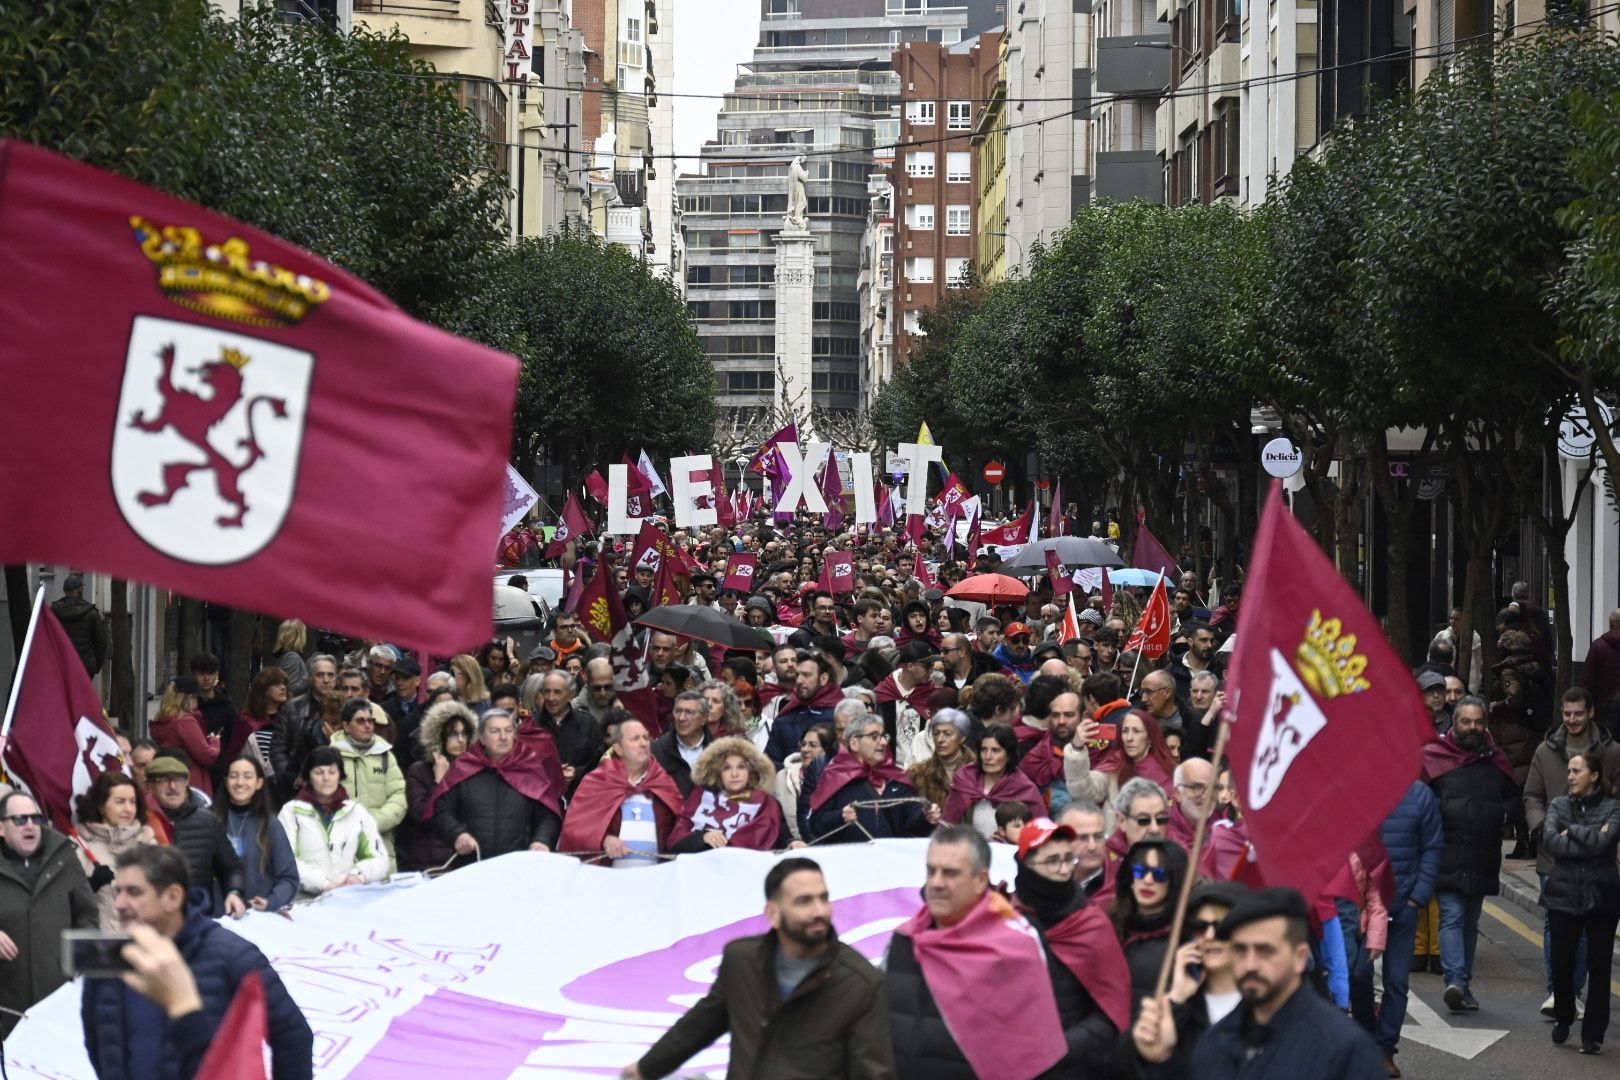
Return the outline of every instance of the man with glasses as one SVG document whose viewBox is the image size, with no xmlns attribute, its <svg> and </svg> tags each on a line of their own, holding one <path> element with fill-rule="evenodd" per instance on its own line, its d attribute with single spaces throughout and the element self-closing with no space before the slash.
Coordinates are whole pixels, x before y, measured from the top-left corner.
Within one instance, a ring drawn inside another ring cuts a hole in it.
<svg viewBox="0 0 1620 1080">
<path fill-rule="evenodd" d="M 1046 947 L 1047 967 L 1068 1049 L 1067 1062 L 1082 1072 L 1088 1061 L 1105 1051 L 1128 1026 L 1131 1017 L 1130 972 L 1118 937 L 1103 909 L 1092 904 L 1074 875 L 1079 861 L 1074 828 L 1043 817 L 1031 821 L 1019 835 L 1014 905 L 1038 931 Z"/>
<path fill-rule="evenodd" d="M 1120 789 L 1113 803 L 1116 830 L 1106 843 L 1107 861 L 1104 867 L 1104 879 L 1098 888 L 1099 903 L 1106 907 L 1111 906 L 1117 875 L 1126 854 L 1132 846 L 1144 839 L 1166 837 L 1170 822 L 1170 802 L 1163 788 L 1150 779 L 1138 776 L 1131 779 Z"/>
<path fill-rule="evenodd" d="M 0 1009 L 0 1039 L 9 1035 L 23 1013 L 67 981 L 61 965 L 61 933 L 68 929 L 95 929 L 99 923 L 98 904 L 76 855 L 73 843 L 49 827 L 35 800 L 22 792 L 11 792 L 0 798 L 0 928 L 0 960 Z"/>
<path fill-rule="evenodd" d="M 844 735 L 846 749 L 826 764 L 810 797 L 807 827 L 810 840 L 839 843 L 896 837 L 927 836 L 940 819 L 941 808 L 921 798 L 907 776 L 894 761 L 882 719 L 872 713 L 849 722 Z"/>
<path fill-rule="evenodd" d="M 1014 622 L 1007 626 L 1004 639 L 991 655 L 1005 669 L 1027 685 L 1034 677 L 1036 665 L 1031 645 L 1032 631 L 1026 623 Z"/>
<path fill-rule="evenodd" d="M 960 691 L 970 685 L 976 674 L 973 663 L 974 653 L 965 634 L 952 633 L 943 636 L 940 653 L 944 668 L 945 686 Z"/>
<path fill-rule="evenodd" d="M 584 672 L 584 685 L 571 701 L 572 708 L 591 717 L 600 729 L 604 726 L 606 713 L 613 708 L 617 695 L 611 660 L 600 656 L 587 662 Z"/>
<path fill-rule="evenodd" d="M 1058 822 L 1072 829 L 1075 835 L 1074 846 L 1076 861 L 1072 875 L 1075 881 L 1088 897 L 1095 896 L 1102 887 L 1107 877 L 1108 852 L 1106 846 L 1108 835 L 1106 813 L 1097 803 L 1076 801 L 1068 804 L 1058 816 Z"/>
<path fill-rule="evenodd" d="M 549 645 L 557 655 L 558 663 L 565 662 L 568 657 L 586 647 L 587 644 L 580 619 L 577 613 L 567 612 L 557 616 L 553 629 L 553 637 Z"/>
<path fill-rule="evenodd" d="M 652 742 L 652 755 L 675 782 L 683 799 L 690 795 L 693 787 L 692 770 L 704 751 L 712 741 L 706 725 L 708 706 L 703 694 L 698 691 L 684 691 L 675 698 L 672 708 L 672 727 Z"/>
<path fill-rule="evenodd" d="M 1167 671 L 1151 671 L 1141 679 L 1141 706 L 1157 720 L 1162 731 L 1168 734 L 1174 732 L 1184 735 L 1190 725 L 1181 712 L 1175 680 Z"/>
<path fill-rule="evenodd" d="M 380 644 L 371 647 L 367 654 L 365 672 L 368 685 L 365 692 L 372 702 L 381 703 L 388 697 L 392 689 L 391 677 L 397 658 L 396 651 L 389 646 Z"/>
<path fill-rule="evenodd" d="M 204 811 L 200 800 L 189 788 L 190 767 L 182 752 L 175 750 L 156 756 L 145 770 L 159 808 L 166 821 L 172 845 L 185 854 L 194 886 L 210 892 L 209 914 L 239 916 L 245 913 L 242 865 L 219 819 L 212 813 Z"/>
<path fill-rule="evenodd" d="M 1174 771 L 1172 779 L 1176 802 L 1171 808 L 1167 836 L 1191 853 L 1197 823 L 1207 818 L 1213 805 L 1215 777 L 1212 763 L 1200 758 L 1183 760 Z"/>
</svg>

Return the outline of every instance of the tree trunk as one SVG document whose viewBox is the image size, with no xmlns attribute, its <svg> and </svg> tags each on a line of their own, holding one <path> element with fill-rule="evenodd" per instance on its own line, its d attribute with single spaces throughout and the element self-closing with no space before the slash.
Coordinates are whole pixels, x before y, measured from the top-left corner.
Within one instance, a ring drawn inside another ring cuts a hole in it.
<svg viewBox="0 0 1620 1080">
<path fill-rule="evenodd" d="M 251 676 L 251 664 L 255 643 L 255 632 L 258 618 L 257 614 L 238 608 L 232 608 L 230 618 L 229 656 L 221 658 L 227 690 L 234 704 L 240 709 L 245 706 L 247 692 Z"/>
<path fill-rule="evenodd" d="M 132 641 L 132 618 L 129 608 L 129 587 L 125 580 L 114 578 L 111 582 L 111 612 L 109 618 L 111 634 L 111 649 L 107 665 L 109 673 L 107 709 L 110 715 L 120 720 L 123 730 L 132 734 L 136 732 L 138 719 L 135 698 Z"/>
</svg>

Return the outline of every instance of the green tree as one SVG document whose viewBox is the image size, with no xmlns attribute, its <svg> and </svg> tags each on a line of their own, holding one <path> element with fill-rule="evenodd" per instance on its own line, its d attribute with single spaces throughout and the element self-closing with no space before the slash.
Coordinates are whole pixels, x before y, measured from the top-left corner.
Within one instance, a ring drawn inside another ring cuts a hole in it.
<svg viewBox="0 0 1620 1080">
<path fill-rule="evenodd" d="M 516 354 L 523 363 L 514 429 L 515 456 L 526 461 L 542 454 L 577 475 L 643 446 L 655 455 L 688 453 L 710 446 L 716 415 L 713 369 L 678 294 L 668 280 L 653 277 L 631 253 L 593 236 L 570 233 L 542 239 L 529 239 L 495 253 L 476 281 L 470 282 L 457 311 L 446 321 L 451 330 Z"/>
</svg>

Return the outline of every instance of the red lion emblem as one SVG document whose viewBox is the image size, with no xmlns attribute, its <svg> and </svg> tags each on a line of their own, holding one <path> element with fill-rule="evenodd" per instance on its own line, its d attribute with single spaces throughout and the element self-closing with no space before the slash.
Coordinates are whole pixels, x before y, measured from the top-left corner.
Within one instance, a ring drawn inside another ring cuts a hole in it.
<svg viewBox="0 0 1620 1080">
<path fill-rule="evenodd" d="M 179 389 L 173 383 L 175 348 L 171 343 L 160 351 L 165 367 L 157 382 L 164 403 L 156 416 L 135 414 L 129 424 L 139 430 L 156 434 L 168 426 L 206 455 L 205 463 L 171 462 L 163 465 L 164 492 L 142 492 L 137 496 L 141 506 L 167 505 L 199 469 L 213 472 L 221 498 L 235 506 L 235 513 L 215 518 L 218 527 L 241 527 L 248 506 L 239 485 L 239 478 L 265 455 L 254 434 L 253 412 L 261 403 L 270 405 L 274 417 L 287 418 L 285 399 L 262 395 L 253 397 L 246 405 L 247 437 L 237 441 L 237 447 L 247 451 L 247 457 L 239 466 L 212 447 L 207 435 L 242 399 L 243 378 L 239 367 L 226 359 L 208 361 L 187 372 L 199 376 L 214 392 L 206 399 L 193 392 Z"/>
</svg>

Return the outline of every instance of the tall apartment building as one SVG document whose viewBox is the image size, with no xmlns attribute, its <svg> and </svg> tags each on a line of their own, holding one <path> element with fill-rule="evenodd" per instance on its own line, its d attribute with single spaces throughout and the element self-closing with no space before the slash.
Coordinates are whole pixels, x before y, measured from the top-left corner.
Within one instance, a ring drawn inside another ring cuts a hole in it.
<svg viewBox="0 0 1620 1080">
<path fill-rule="evenodd" d="M 684 288 L 683 255 L 685 245 L 681 244 L 675 186 L 678 170 L 674 160 L 656 158 L 647 167 L 646 198 L 651 235 L 646 254 L 647 268 L 656 275 L 670 274 L 677 288 Z M 675 28 L 675 0 L 653 0 L 650 6 L 648 58 L 652 71 L 672 87 Z M 674 148 L 674 119 L 675 99 L 666 94 L 649 99 L 649 123 L 651 143 L 656 154 L 670 154 Z"/>
<path fill-rule="evenodd" d="M 1317 0 L 1273 0 L 1257 19 L 1249 8 L 1242 12 L 1241 45 L 1243 86 L 1239 97 L 1240 133 L 1240 171 L 1237 199 L 1243 206 L 1255 206 L 1269 199 L 1299 156 L 1315 145 L 1318 135 L 1319 22 Z"/>
<path fill-rule="evenodd" d="M 975 254 L 973 213 L 975 184 L 971 138 L 980 104 L 974 100 L 985 67 L 994 68 L 999 60 L 995 40 L 986 49 L 979 38 L 949 46 L 931 43 L 904 43 L 891 61 L 901 83 L 901 150 L 890 177 L 895 197 L 894 359 L 903 364 L 920 330 L 920 315 L 938 305 L 947 289 L 964 284 Z"/>
<path fill-rule="evenodd" d="M 1170 26 L 1169 93 L 1157 108 L 1156 135 L 1163 163 L 1165 201 L 1175 206 L 1241 197 L 1243 107 L 1242 103 L 1241 24 L 1244 16 L 1241 0 L 1158 0 L 1158 20 Z"/>
<path fill-rule="evenodd" d="M 723 411 L 771 406 L 776 394 L 774 243 L 786 209 L 787 169 L 796 154 L 807 155 L 810 229 L 816 240 L 811 387 L 791 390 L 801 404 L 852 412 L 862 407 L 864 355 L 859 289 L 861 251 L 869 209 L 868 179 L 881 160 L 875 149 L 899 142 L 900 81 L 889 64 L 895 50 L 908 42 L 956 44 L 995 14 L 996 0 L 761 0 L 761 36 L 750 63 L 742 65 L 717 119 L 717 138 L 702 149 L 701 173 L 677 179 L 688 307 L 715 366 L 718 399 Z"/>
<path fill-rule="evenodd" d="M 1037 242 L 1050 242 L 1094 196 L 1095 179 L 1093 117 L 1093 21 L 1090 0 L 1009 0 L 1005 33 L 1006 104 L 1005 113 L 1006 208 L 1004 225 L 988 231 L 1005 233 L 1005 261 L 1009 267 L 1023 267 Z"/>
<path fill-rule="evenodd" d="M 587 162 L 588 213 L 593 229 L 610 243 L 622 245 L 643 259 L 656 246 L 648 204 L 648 171 L 655 168 L 650 108 L 656 97 L 657 79 L 647 44 L 659 24 L 657 0 L 574 0 L 572 17 L 583 33 L 586 50 L 582 144 L 590 153 Z"/>
<path fill-rule="evenodd" d="M 519 199 L 513 231 L 518 235 L 550 235 L 565 229 L 587 229 L 586 155 L 580 130 L 584 108 L 585 52 L 582 32 L 573 25 L 570 0 L 540 0 L 532 5 L 535 21 L 532 51 L 533 85 L 520 88 L 520 154 L 513 182 Z"/>
<path fill-rule="evenodd" d="M 871 396 L 894 372 L 894 302 L 895 223 L 894 188 L 885 170 L 871 175 L 868 186 L 870 196 L 867 223 L 862 239 L 861 259 L 857 282 L 857 301 L 860 310 L 862 351 L 865 359 L 862 374 L 862 402 L 870 404 Z"/>
<path fill-rule="evenodd" d="M 975 182 L 973 222 L 975 270 L 980 280 L 989 285 L 1007 277 L 1008 176 L 1007 159 L 1008 133 L 1006 129 L 1008 36 L 1001 30 L 993 30 L 980 35 L 981 48 L 996 55 L 996 64 L 981 64 L 975 95 L 979 108 L 971 141 Z"/>
<path fill-rule="evenodd" d="M 1158 105 L 1170 81 L 1172 49 L 1166 25 L 1158 20 L 1158 0 L 1075 0 L 1092 5 L 1094 87 L 1092 157 L 1092 198 L 1128 202 L 1138 198 L 1157 204 L 1164 200 L 1164 176 L 1159 154 L 1160 145 L 1156 127 Z"/>
</svg>

